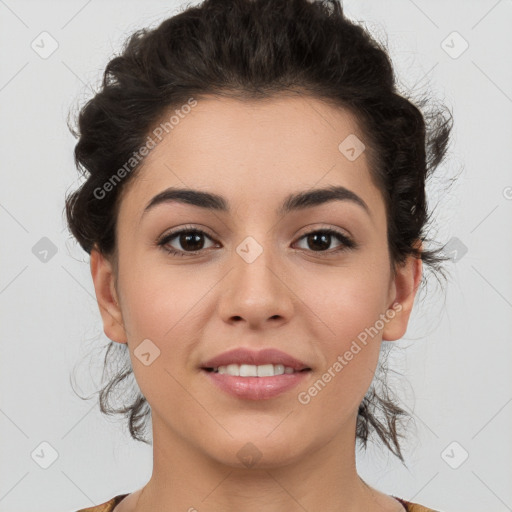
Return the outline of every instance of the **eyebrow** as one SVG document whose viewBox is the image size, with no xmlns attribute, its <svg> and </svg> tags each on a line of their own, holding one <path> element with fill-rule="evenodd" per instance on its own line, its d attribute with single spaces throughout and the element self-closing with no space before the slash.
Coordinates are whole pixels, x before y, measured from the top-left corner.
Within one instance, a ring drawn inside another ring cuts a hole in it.
<svg viewBox="0 0 512 512">
<path fill-rule="evenodd" d="M 279 215 L 284 215 L 291 212 L 297 211 L 335 201 L 349 201 L 360 206 L 371 217 L 370 209 L 362 198 L 350 190 L 342 186 L 331 186 L 324 188 L 316 189 L 290 194 L 276 212 Z M 152 209 L 161 204 L 176 202 L 187 204 L 210 210 L 226 213 L 230 211 L 229 202 L 223 197 L 213 193 L 199 191 L 199 190 L 170 187 L 153 197 L 146 206 L 142 214 L 141 218 Z"/>
</svg>

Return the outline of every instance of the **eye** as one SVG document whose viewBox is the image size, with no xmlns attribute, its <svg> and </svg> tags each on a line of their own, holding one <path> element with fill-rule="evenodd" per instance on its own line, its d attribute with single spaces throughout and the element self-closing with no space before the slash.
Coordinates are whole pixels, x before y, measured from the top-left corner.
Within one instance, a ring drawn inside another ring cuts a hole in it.
<svg viewBox="0 0 512 512">
<path fill-rule="evenodd" d="M 345 250 L 354 249 L 357 247 L 356 243 L 349 237 L 342 233 L 332 229 L 320 229 L 304 234 L 299 240 L 305 239 L 307 245 L 311 246 L 313 252 L 320 252 L 322 253 L 327 252 L 327 255 L 331 255 Z M 331 251 L 325 251 L 327 250 L 331 244 L 333 236 L 340 242 L 340 246 Z"/>
<path fill-rule="evenodd" d="M 204 242 L 204 237 L 213 240 L 205 231 L 200 229 L 191 227 L 186 227 L 179 230 L 164 235 L 156 244 L 170 254 L 175 256 L 196 255 L 205 249 Z M 310 251 L 318 253 L 328 253 L 324 255 L 327 256 L 343 251 L 357 248 L 357 244 L 350 238 L 346 235 L 335 230 L 326 228 L 311 231 L 302 236 L 299 240 L 305 239 L 307 245 L 311 246 Z M 333 250 L 327 250 L 331 244 L 333 237 L 340 242 L 339 246 Z M 173 247 L 170 243 L 175 239 L 182 249 Z"/>
<path fill-rule="evenodd" d="M 204 237 L 212 239 L 206 232 L 196 228 L 186 228 L 173 232 L 163 236 L 157 243 L 157 245 L 170 254 L 178 256 L 183 256 L 188 253 L 189 254 L 194 255 L 204 249 Z M 182 249 L 176 249 L 169 245 L 171 241 L 175 239 L 181 245 Z"/>
</svg>

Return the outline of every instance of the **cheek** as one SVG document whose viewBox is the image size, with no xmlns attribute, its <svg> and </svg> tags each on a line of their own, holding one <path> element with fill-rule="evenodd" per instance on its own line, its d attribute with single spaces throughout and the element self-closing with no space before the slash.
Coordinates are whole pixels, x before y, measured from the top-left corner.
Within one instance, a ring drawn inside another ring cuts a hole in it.
<svg viewBox="0 0 512 512">
<path fill-rule="evenodd" d="M 182 407 L 188 396 L 179 384 L 184 381 L 191 360 L 190 355 L 200 338 L 200 330 L 196 320 L 197 314 L 204 315 L 204 306 L 202 301 L 206 292 L 214 283 L 208 286 L 205 280 L 191 279 L 189 273 L 179 272 L 168 268 L 155 266 L 152 270 L 134 270 L 132 277 L 126 280 L 123 289 L 123 318 L 128 335 L 128 342 L 133 371 L 140 390 L 155 410 L 161 405 L 164 412 L 169 406 L 171 410 Z M 148 268 L 142 265 L 141 269 Z"/>
<path fill-rule="evenodd" d="M 123 294 L 123 315 L 134 374 L 141 390 L 151 403 L 179 402 L 185 397 L 179 384 L 188 379 L 196 361 L 192 356 L 196 347 L 202 342 L 202 330 L 214 314 L 217 302 L 209 290 L 214 290 L 222 276 L 213 275 L 203 272 L 200 278 L 190 270 L 191 266 L 174 266 L 142 264 L 138 267 L 135 257 L 131 262 L 132 270 L 127 265 L 122 288 Z M 149 356 L 141 357 L 142 353 L 149 353 Z M 150 361 L 148 365 L 143 363 Z"/>
<path fill-rule="evenodd" d="M 206 275 L 201 279 L 194 278 L 190 271 L 167 267 L 163 265 L 156 265 L 148 269 L 151 265 L 147 263 L 139 266 L 133 265 L 133 271 L 127 271 L 122 287 L 124 298 L 123 318 L 129 333 L 128 338 L 135 344 L 146 338 L 154 339 L 159 344 L 168 344 L 189 325 L 191 319 L 199 308 L 206 292 L 215 282 L 210 285 Z"/>
<path fill-rule="evenodd" d="M 368 272 L 367 268 L 342 269 L 326 275 L 320 279 L 316 278 L 314 287 L 303 282 L 303 295 L 307 304 L 325 324 L 328 335 L 325 339 L 332 341 L 327 345 L 340 350 L 348 343 L 366 329 L 375 325 L 380 316 L 387 308 L 388 283 L 384 272 Z"/>
<path fill-rule="evenodd" d="M 383 323 L 382 316 L 386 311 L 386 283 L 383 278 L 363 273 L 347 273 L 337 279 L 330 279 L 322 286 L 316 287 L 315 294 L 309 293 L 308 305 L 319 315 L 325 327 L 320 329 L 324 336 L 318 335 L 318 342 L 323 353 L 323 367 L 319 369 L 320 377 L 325 386 L 319 382 L 318 387 L 323 389 L 321 401 L 327 406 L 342 402 L 348 407 L 357 407 L 364 396 L 372 380 L 379 356 L 381 343 Z"/>
</svg>

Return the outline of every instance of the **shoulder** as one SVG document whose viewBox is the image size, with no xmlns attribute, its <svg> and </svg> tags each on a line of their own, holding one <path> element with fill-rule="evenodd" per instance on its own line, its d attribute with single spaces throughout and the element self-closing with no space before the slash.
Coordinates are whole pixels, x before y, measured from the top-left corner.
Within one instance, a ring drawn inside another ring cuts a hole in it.
<svg viewBox="0 0 512 512">
<path fill-rule="evenodd" d="M 112 512 L 117 504 L 128 495 L 128 493 L 124 494 L 118 495 L 103 503 L 92 507 L 81 509 L 75 512 Z M 399 502 L 403 504 L 407 511 L 408 512 L 440 512 L 440 511 L 429 508 L 417 503 L 410 502 L 394 496 Z"/>
<path fill-rule="evenodd" d="M 416 503 L 410 502 L 406 500 L 393 496 L 396 499 L 401 503 L 407 511 L 408 512 L 442 512 L 437 510 L 429 508 L 420 504 Z"/>
<path fill-rule="evenodd" d="M 104 503 L 91 507 L 81 509 L 75 512 L 112 512 L 115 506 L 124 498 L 129 495 L 127 493 L 125 494 L 117 495 Z"/>
<path fill-rule="evenodd" d="M 426 507 L 422 505 L 415 503 L 410 502 L 406 502 L 406 504 L 408 512 L 440 512 L 440 511 Z"/>
</svg>

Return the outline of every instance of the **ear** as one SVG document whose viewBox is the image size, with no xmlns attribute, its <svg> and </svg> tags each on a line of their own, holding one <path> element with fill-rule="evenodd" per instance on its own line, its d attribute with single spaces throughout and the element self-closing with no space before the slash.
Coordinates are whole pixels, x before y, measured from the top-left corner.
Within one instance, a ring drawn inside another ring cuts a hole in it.
<svg viewBox="0 0 512 512">
<path fill-rule="evenodd" d="M 107 337 L 112 340 L 121 343 L 127 343 L 127 339 L 122 317 L 115 288 L 115 279 L 113 268 L 111 262 L 100 252 L 96 249 L 92 249 L 90 257 L 90 268 L 98 304 L 102 318 L 104 331 Z"/>
<path fill-rule="evenodd" d="M 410 254 L 403 265 L 397 267 L 395 276 L 392 283 L 389 308 L 395 311 L 395 316 L 387 322 L 383 330 L 382 339 L 386 341 L 394 341 L 400 339 L 405 335 L 417 290 L 421 281 L 422 273 L 422 260 Z M 420 240 L 419 248 L 421 251 L 422 245 Z"/>
</svg>

